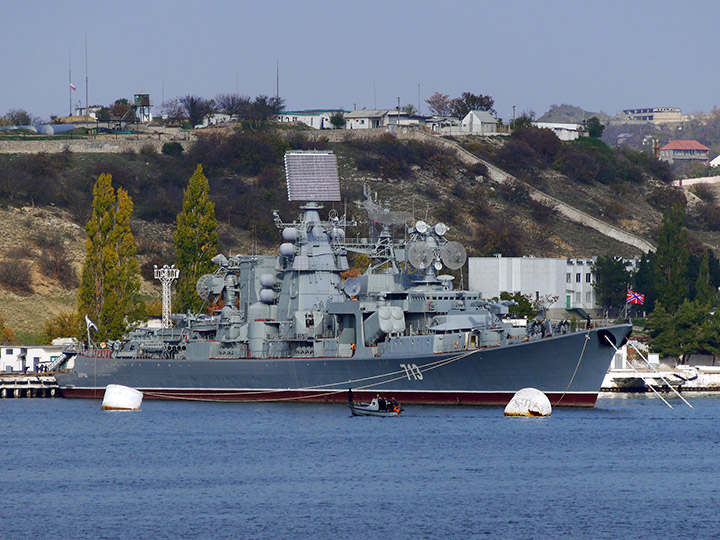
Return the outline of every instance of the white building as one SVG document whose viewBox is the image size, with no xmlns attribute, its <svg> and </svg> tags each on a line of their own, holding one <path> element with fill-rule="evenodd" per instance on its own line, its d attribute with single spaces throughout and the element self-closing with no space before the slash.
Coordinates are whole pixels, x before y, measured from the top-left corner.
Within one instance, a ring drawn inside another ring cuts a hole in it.
<svg viewBox="0 0 720 540">
<path fill-rule="evenodd" d="M 549 129 L 554 132 L 559 139 L 563 141 L 570 141 L 578 139 L 581 136 L 588 136 L 585 128 L 582 124 L 570 123 L 542 122 L 533 122 L 533 125 L 541 129 Z"/>
<path fill-rule="evenodd" d="M 480 135 L 491 135 L 497 133 L 497 120 L 487 111 L 472 110 L 464 117 L 461 123 L 461 129 L 463 134 Z"/>
<path fill-rule="evenodd" d="M 274 116 L 278 122 L 285 123 L 298 122 L 303 123 L 314 129 L 335 129 L 331 122 L 331 118 L 335 113 L 340 112 L 345 115 L 349 112 L 339 109 L 312 109 L 310 110 L 284 111 Z"/>
<path fill-rule="evenodd" d="M 356 110 L 345 114 L 345 129 L 370 129 L 386 127 L 405 126 L 416 126 L 425 124 L 425 117 L 420 115 L 413 115 L 401 110 L 389 109 L 381 110 Z"/>
<path fill-rule="evenodd" d="M 59 345 L 43 346 L 32 346 L 2 345 L 0 348 L 0 371 L 4 373 L 11 372 L 37 372 L 41 366 L 47 366 L 61 354 L 63 347 Z"/>
<path fill-rule="evenodd" d="M 493 257 L 469 257 L 469 290 L 481 292 L 484 298 L 499 297 L 501 292 L 520 293 L 536 298 L 557 297 L 557 300 L 548 306 L 549 315 L 564 319 L 568 310 L 582 316 L 598 310 L 602 307 L 597 304 L 594 288 L 595 277 L 592 269 L 597 257 L 577 258 L 569 258 L 503 257 L 499 255 Z"/>
</svg>

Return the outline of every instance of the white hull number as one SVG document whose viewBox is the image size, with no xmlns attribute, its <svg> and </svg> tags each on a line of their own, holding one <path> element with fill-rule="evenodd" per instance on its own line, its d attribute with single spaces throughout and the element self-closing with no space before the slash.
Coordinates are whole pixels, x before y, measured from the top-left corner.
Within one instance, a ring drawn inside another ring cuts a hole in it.
<svg viewBox="0 0 720 540">
<path fill-rule="evenodd" d="M 423 375 L 419 367 L 415 364 L 400 364 L 400 367 L 404 369 L 408 380 L 423 380 Z"/>
</svg>

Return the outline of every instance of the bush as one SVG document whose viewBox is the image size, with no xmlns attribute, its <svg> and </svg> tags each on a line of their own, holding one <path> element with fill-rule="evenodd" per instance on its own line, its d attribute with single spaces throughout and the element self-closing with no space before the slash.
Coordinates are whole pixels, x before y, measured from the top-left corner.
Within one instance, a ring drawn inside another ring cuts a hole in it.
<svg viewBox="0 0 720 540">
<path fill-rule="evenodd" d="M 467 167 L 468 172 L 473 175 L 478 176 L 488 177 L 489 170 L 486 164 L 482 162 L 478 162 Z"/>
<path fill-rule="evenodd" d="M 691 192 L 703 201 L 707 203 L 714 203 L 716 199 L 716 195 L 713 189 L 709 185 L 705 184 L 696 184 L 688 188 Z"/>
<path fill-rule="evenodd" d="M 533 199 L 529 199 L 527 203 L 531 213 L 536 221 L 540 223 L 548 223 L 557 213 L 557 204 L 549 200 L 544 200 L 540 201 Z"/>
<path fill-rule="evenodd" d="M 666 208 L 675 204 L 679 204 L 686 208 L 687 204 L 687 200 L 681 189 L 672 187 L 656 187 L 653 191 L 647 198 L 648 203 L 660 210 L 664 210 Z"/>
<path fill-rule="evenodd" d="M 157 151 L 154 145 L 149 143 L 145 143 L 141 148 L 139 152 L 142 156 L 149 158 L 153 157 L 157 155 Z"/>
<path fill-rule="evenodd" d="M 49 276 L 57 280 L 60 284 L 66 288 L 72 288 L 78 285 L 77 275 L 70 259 L 63 245 L 59 245 L 43 249 L 40 261 L 40 268 Z"/>
<path fill-rule="evenodd" d="M 497 152 L 497 161 L 507 170 L 514 173 L 530 172 L 536 169 L 538 165 L 538 159 L 537 155 L 530 145 L 523 141 L 516 138 L 509 141 Z"/>
<path fill-rule="evenodd" d="M 563 153 L 555 163 L 555 167 L 561 172 L 570 178 L 571 180 L 585 184 L 589 184 L 596 180 L 599 171 L 599 167 L 592 155 L 586 152 L 573 152 L 569 151 Z"/>
<path fill-rule="evenodd" d="M 15 292 L 22 294 L 33 294 L 31 267 L 28 262 L 18 259 L 12 259 L 10 260 L 0 261 L 0 282 L 8 288 Z"/>
<path fill-rule="evenodd" d="M 509 202 L 518 203 L 522 203 L 527 202 L 530 198 L 530 189 L 524 182 L 514 179 L 498 184 L 498 191 L 502 197 Z"/>
<path fill-rule="evenodd" d="M 174 157 L 178 157 L 182 155 L 184 150 L 182 145 L 178 142 L 168 142 L 163 145 L 161 150 L 162 154 Z"/>
<path fill-rule="evenodd" d="M 720 208 L 712 203 L 704 203 L 697 206 L 697 219 L 704 228 L 715 231 L 720 230 Z"/>
<path fill-rule="evenodd" d="M 523 256 L 528 239 L 525 229 L 516 225 L 504 217 L 499 217 L 492 219 L 483 221 L 480 226 L 480 229 L 473 246 L 478 251 L 481 256 L 489 256 L 499 253 L 505 256 Z"/>
<path fill-rule="evenodd" d="M 63 338 L 72 337 L 77 334 L 78 324 L 78 317 L 77 313 L 71 312 L 63 312 L 46 320 L 43 326 L 43 333 L 46 339 L 46 343 L 50 343 L 54 338 Z"/>
</svg>

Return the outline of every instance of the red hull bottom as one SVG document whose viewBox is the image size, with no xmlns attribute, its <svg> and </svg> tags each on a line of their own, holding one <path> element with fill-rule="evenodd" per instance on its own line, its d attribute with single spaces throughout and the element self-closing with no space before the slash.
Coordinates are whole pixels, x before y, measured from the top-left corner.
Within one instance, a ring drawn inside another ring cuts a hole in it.
<svg viewBox="0 0 720 540">
<path fill-rule="evenodd" d="M 171 389 L 140 389 L 146 399 L 199 401 L 218 402 L 222 401 L 235 402 L 292 402 L 319 403 L 347 403 L 347 392 L 322 393 L 297 391 L 243 390 L 193 390 Z M 404 404 L 495 406 L 505 406 L 512 398 L 515 392 L 393 392 L 389 397 L 393 397 Z M 577 407 L 594 407 L 599 393 L 548 393 L 547 396 L 552 406 Z M 62 388 L 62 396 L 68 398 L 90 398 L 100 399 L 104 397 L 105 388 Z M 369 400 L 376 396 L 376 392 L 353 391 L 353 400 Z"/>
</svg>

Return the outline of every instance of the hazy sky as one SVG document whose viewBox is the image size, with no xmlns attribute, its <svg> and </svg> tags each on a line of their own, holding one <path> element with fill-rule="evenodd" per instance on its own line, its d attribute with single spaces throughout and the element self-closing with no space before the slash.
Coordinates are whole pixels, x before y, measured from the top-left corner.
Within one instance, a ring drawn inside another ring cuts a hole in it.
<svg viewBox="0 0 720 540">
<path fill-rule="evenodd" d="M 712 60 L 720 47 L 720 3 L 692 1 L 453 1 L 397 0 L 261 2 L 221 0 L 189 1 L 32 1 L 0 0 L 0 71 L 5 82 L 0 87 L 0 115 L 15 107 L 45 118 L 69 113 L 68 59 L 72 64 L 73 105 L 85 100 L 85 36 L 87 32 L 90 103 L 105 105 L 138 92 L 149 92 L 157 113 L 161 100 L 191 93 L 209 98 L 221 93 L 275 95 L 276 65 L 279 61 L 280 93 L 289 109 L 336 107 L 392 108 L 410 103 L 427 113 L 425 99 L 436 90 L 454 97 L 465 91 L 492 95 L 499 117 L 510 118 L 514 104 L 518 113 L 532 108 L 539 116 L 553 104 L 567 103 L 612 114 L 626 107 L 678 106 L 685 112 L 708 110 L 720 102 L 717 63 Z"/>
</svg>

